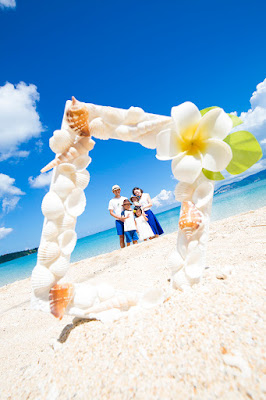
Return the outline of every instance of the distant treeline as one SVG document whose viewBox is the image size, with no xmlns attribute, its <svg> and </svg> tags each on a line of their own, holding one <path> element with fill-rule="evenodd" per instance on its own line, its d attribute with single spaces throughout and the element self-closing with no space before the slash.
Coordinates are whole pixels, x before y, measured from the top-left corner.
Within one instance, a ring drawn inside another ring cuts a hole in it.
<svg viewBox="0 0 266 400">
<path fill-rule="evenodd" d="M 14 259 L 15 259 L 37 252 L 38 248 L 36 248 L 32 249 L 23 251 L 16 252 L 8 254 L 7 254 L 0 256 L 0 264 L 10 261 Z"/>
</svg>

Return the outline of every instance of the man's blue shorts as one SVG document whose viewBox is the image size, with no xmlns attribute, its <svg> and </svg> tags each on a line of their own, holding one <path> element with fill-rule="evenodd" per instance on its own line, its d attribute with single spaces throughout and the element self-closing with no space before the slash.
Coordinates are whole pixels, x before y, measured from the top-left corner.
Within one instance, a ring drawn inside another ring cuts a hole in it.
<svg viewBox="0 0 266 400">
<path fill-rule="evenodd" d="M 117 235 L 124 235 L 124 223 L 122 221 L 118 220 L 116 220 L 116 223 Z"/>
<path fill-rule="evenodd" d="M 137 241 L 139 239 L 137 234 L 136 230 L 132 230 L 130 231 L 126 231 L 125 234 L 126 238 L 126 242 L 129 243 L 133 241 Z"/>
</svg>

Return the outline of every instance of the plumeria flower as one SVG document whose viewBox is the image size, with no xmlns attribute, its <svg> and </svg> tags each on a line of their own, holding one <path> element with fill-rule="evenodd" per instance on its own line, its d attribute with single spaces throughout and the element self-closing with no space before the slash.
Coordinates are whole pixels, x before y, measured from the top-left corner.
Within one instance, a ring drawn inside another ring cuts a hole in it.
<svg viewBox="0 0 266 400">
<path fill-rule="evenodd" d="M 203 168 L 215 172 L 221 171 L 226 168 L 232 158 L 232 151 L 229 145 L 223 141 L 232 128 L 232 119 L 220 108 L 216 108 L 208 112 L 202 117 L 198 108 L 192 102 L 186 102 L 178 106 L 172 108 L 171 115 L 173 122 L 171 127 L 160 132 L 156 138 L 157 158 L 161 160 L 168 160 L 172 159 L 172 170 L 175 178 L 182 182 L 193 183 L 199 175 Z"/>
</svg>

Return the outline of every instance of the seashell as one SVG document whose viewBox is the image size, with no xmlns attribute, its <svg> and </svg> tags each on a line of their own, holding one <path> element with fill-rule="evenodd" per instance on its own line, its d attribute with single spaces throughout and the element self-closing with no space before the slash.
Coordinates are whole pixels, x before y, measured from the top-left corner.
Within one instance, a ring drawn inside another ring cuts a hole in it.
<svg viewBox="0 0 266 400">
<path fill-rule="evenodd" d="M 139 139 L 135 140 L 143 146 L 150 149 L 155 149 L 156 147 L 156 134 L 152 133 L 154 132 L 150 132 L 146 134 L 138 138 Z"/>
<path fill-rule="evenodd" d="M 75 187 L 75 185 L 73 181 L 68 177 L 62 174 L 59 174 L 56 179 L 54 183 L 51 186 L 51 190 L 55 192 L 60 198 L 64 199 Z"/>
<path fill-rule="evenodd" d="M 118 125 L 122 123 L 125 117 L 125 110 L 117 108 L 109 107 L 108 106 L 102 108 L 103 112 L 102 115 L 104 119 L 108 123 L 115 125 Z"/>
<path fill-rule="evenodd" d="M 173 288 L 178 289 L 182 291 L 186 291 L 191 289 L 191 286 L 189 281 L 185 274 L 183 269 L 181 269 L 173 276 L 172 280 L 172 284 Z"/>
<path fill-rule="evenodd" d="M 58 130 L 54 131 L 53 135 L 49 140 L 49 145 L 51 149 L 54 153 L 59 154 L 64 152 L 74 143 L 75 139 L 75 135 L 72 134 L 66 130 Z"/>
<path fill-rule="evenodd" d="M 107 283 L 102 283 L 98 285 L 97 286 L 98 295 L 100 302 L 105 301 L 114 296 L 115 294 L 115 292 L 114 287 Z"/>
<path fill-rule="evenodd" d="M 145 308 L 151 308 L 163 303 L 165 299 L 165 296 L 162 290 L 158 288 L 154 288 L 147 290 L 143 295 L 140 301 L 140 305 Z"/>
<path fill-rule="evenodd" d="M 60 256 L 57 260 L 50 265 L 49 270 L 55 275 L 61 278 L 62 277 L 65 275 L 70 265 L 69 258 L 70 257 Z"/>
<path fill-rule="evenodd" d="M 75 175 L 75 183 L 77 187 L 82 189 L 83 190 L 87 187 L 90 180 L 90 175 L 88 171 L 87 170 L 83 170 L 85 171 L 77 172 Z"/>
<path fill-rule="evenodd" d="M 138 304 L 139 300 L 139 295 L 138 295 L 134 293 L 124 293 L 126 294 L 121 294 L 113 297 L 97 305 L 91 307 L 86 310 L 85 314 L 99 313 L 105 311 L 110 310 L 116 308 L 122 311 L 127 311 L 130 307 L 135 306 Z"/>
<path fill-rule="evenodd" d="M 76 100 L 74 96 L 72 96 L 72 102 L 69 108 L 67 109 L 66 114 L 66 121 L 71 129 L 78 135 L 81 136 L 90 136 L 89 123 L 89 112 L 87 107 L 85 103 L 82 103 L 77 100 Z"/>
<path fill-rule="evenodd" d="M 60 253 L 60 249 L 57 243 L 56 242 L 52 242 L 48 241 L 41 244 L 38 250 L 38 260 L 41 264 L 45 264 L 45 265 L 50 263 L 58 257 L 59 257 Z"/>
<path fill-rule="evenodd" d="M 235 355 L 226 353 L 222 355 L 224 363 L 228 365 L 233 367 L 237 367 L 242 373 L 242 377 L 246 378 L 250 378 L 252 373 L 252 372 L 247 361 L 240 355 Z"/>
<path fill-rule="evenodd" d="M 70 175 L 76 172 L 76 168 L 74 164 L 70 163 L 63 163 L 59 165 L 58 168 L 59 173 L 61 173 L 65 175 Z"/>
<path fill-rule="evenodd" d="M 70 303 L 73 298 L 74 294 L 74 286 L 71 284 L 66 283 L 64 284 L 57 284 L 52 287 L 49 293 L 50 310 L 53 315 L 60 320 L 61 320 L 64 314 L 67 307 Z"/>
<path fill-rule="evenodd" d="M 114 126 L 110 125 L 108 122 L 104 121 L 101 117 L 97 117 L 91 121 L 89 126 L 90 130 L 91 136 L 102 139 L 103 140 L 107 140 L 111 137 L 110 136 L 114 129 Z"/>
<path fill-rule="evenodd" d="M 61 199 L 60 198 L 55 192 L 51 191 L 50 191 L 44 196 L 41 207 L 43 215 L 48 219 L 53 220 L 59 218 L 60 216 L 64 214 L 64 206 Z"/>
<path fill-rule="evenodd" d="M 131 135 L 130 134 L 130 128 L 128 126 L 124 125 L 119 125 L 115 130 L 115 132 L 118 138 L 122 140 L 126 141 L 130 140 Z"/>
<path fill-rule="evenodd" d="M 187 200 L 191 200 L 193 192 L 193 190 L 194 190 L 192 185 L 184 182 L 179 182 L 176 186 L 174 193 L 175 195 L 175 199 L 180 202 L 182 202 Z"/>
<path fill-rule="evenodd" d="M 132 106 L 128 109 L 127 114 L 124 123 L 127 124 L 132 124 L 132 125 L 136 124 L 140 122 L 145 118 L 145 114 L 144 110 L 139 107 L 134 107 Z"/>
<path fill-rule="evenodd" d="M 61 234 L 58 238 L 58 242 L 60 247 L 61 252 L 65 255 L 70 255 L 74 249 L 76 244 L 77 239 L 77 235 L 75 231 L 73 230 L 67 230 Z"/>
<path fill-rule="evenodd" d="M 84 193 L 82 189 L 78 188 L 77 188 L 72 191 L 72 193 L 66 198 L 65 203 L 66 210 L 71 216 L 76 217 L 80 215 L 84 212 L 86 204 L 86 198 Z"/>
<path fill-rule="evenodd" d="M 44 226 L 42 233 L 43 237 L 47 240 L 50 240 L 56 238 L 59 233 L 58 227 L 54 221 L 47 221 L 47 222 Z"/>
<path fill-rule="evenodd" d="M 182 203 L 182 206 L 181 213 L 179 221 L 179 227 L 185 234 L 189 241 L 192 236 L 199 228 L 202 224 L 203 220 L 203 215 L 195 206 L 191 201 L 186 201 Z"/>
<path fill-rule="evenodd" d="M 76 218 L 75 218 L 70 215 L 66 213 L 65 215 L 57 220 L 56 219 L 56 223 L 60 233 L 66 230 L 70 229 L 74 229 L 76 221 Z"/>
<path fill-rule="evenodd" d="M 73 165 L 74 165 L 78 173 L 86 169 L 91 162 L 91 157 L 90 157 L 86 154 L 80 156 L 73 161 Z"/>
<path fill-rule="evenodd" d="M 194 192 L 192 198 L 192 200 L 197 208 L 202 209 L 206 207 L 207 206 L 211 206 L 211 204 L 213 197 L 213 192 L 214 188 L 212 183 L 208 182 L 204 182 L 197 186 L 197 187 Z"/>
<path fill-rule="evenodd" d="M 173 275 L 175 273 L 179 270 L 184 266 L 184 260 L 180 254 L 177 250 L 174 250 L 170 255 L 168 259 L 168 267 L 171 271 Z"/>
<path fill-rule="evenodd" d="M 47 171 L 61 164 L 62 163 L 68 163 L 81 155 L 85 154 L 93 148 L 95 143 L 93 140 L 88 137 L 83 137 L 85 138 L 81 138 L 78 142 L 74 144 L 67 150 L 58 157 L 57 157 L 44 167 L 41 171 L 42 173 Z"/>
<path fill-rule="evenodd" d="M 47 290 L 47 294 L 48 294 L 48 290 L 53 286 L 56 281 L 56 279 L 51 271 L 44 266 L 37 264 L 33 270 L 31 278 L 32 288 L 35 294 L 38 295 L 44 294 Z"/>
<path fill-rule="evenodd" d="M 98 298 L 97 289 L 96 287 L 89 284 L 86 284 L 83 283 L 79 284 L 75 284 L 75 294 L 73 299 L 73 303 L 74 307 L 78 307 L 84 309 L 85 307 L 85 309 L 92 306 Z"/>
</svg>

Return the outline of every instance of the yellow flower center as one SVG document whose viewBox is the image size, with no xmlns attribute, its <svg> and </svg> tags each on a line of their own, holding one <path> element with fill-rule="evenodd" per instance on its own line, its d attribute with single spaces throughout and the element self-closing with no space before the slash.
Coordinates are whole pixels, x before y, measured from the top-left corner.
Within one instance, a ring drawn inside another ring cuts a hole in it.
<svg viewBox="0 0 266 400">
<path fill-rule="evenodd" d="M 206 148 L 206 134 L 205 136 L 203 132 L 198 131 L 195 135 L 197 128 L 197 124 L 196 126 L 192 126 L 190 127 L 180 135 L 178 137 L 178 146 L 182 152 L 187 151 L 188 156 L 189 155 L 193 155 L 198 154 L 198 152 L 204 153 L 204 152 Z"/>
</svg>

